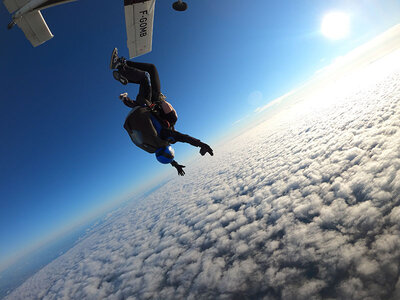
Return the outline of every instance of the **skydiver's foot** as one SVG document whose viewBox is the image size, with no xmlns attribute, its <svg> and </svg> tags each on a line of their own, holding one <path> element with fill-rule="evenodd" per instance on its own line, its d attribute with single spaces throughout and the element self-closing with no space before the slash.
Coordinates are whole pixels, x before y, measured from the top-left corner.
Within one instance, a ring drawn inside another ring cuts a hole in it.
<svg viewBox="0 0 400 300">
<path fill-rule="evenodd" d="M 110 69 L 117 69 L 119 63 L 118 52 L 117 48 L 114 48 L 112 52 L 110 63 Z"/>
<path fill-rule="evenodd" d="M 117 69 L 122 68 L 124 67 L 126 63 L 126 59 L 123 57 L 118 57 L 118 52 L 117 48 L 114 48 L 114 49 L 111 56 L 110 65 L 110 69 Z"/>
<path fill-rule="evenodd" d="M 120 70 L 121 68 L 124 69 L 126 65 L 126 60 L 125 58 L 121 56 L 120 58 L 119 56 L 119 61 L 120 65 L 118 67 Z"/>
<path fill-rule="evenodd" d="M 212 157 L 213 155 L 213 151 L 209 145 L 203 143 L 201 146 L 200 153 L 203 157 L 206 153 L 209 153 Z"/>
<path fill-rule="evenodd" d="M 119 71 L 113 71 L 113 75 L 114 79 L 118 81 L 124 85 L 127 85 L 128 81 L 124 76 L 119 73 Z"/>
</svg>

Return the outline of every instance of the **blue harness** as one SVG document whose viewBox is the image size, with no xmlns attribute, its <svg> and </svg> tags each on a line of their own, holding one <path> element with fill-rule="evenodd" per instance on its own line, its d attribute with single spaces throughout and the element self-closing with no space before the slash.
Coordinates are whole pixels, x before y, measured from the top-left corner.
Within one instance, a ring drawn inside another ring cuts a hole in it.
<svg viewBox="0 0 400 300">
<path fill-rule="evenodd" d="M 152 114 L 150 114 L 151 120 L 155 129 L 156 129 L 158 135 L 160 135 L 161 134 L 162 126 L 156 117 Z"/>
<path fill-rule="evenodd" d="M 162 126 L 159 120 L 152 114 L 151 115 L 151 120 L 156 131 L 159 137 L 160 135 L 161 137 L 161 131 L 163 127 Z M 167 137 L 166 136 L 166 140 L 171 143 L 175 143 L 176 142 L 174 138 L 171 136 Z"/>
</svg>

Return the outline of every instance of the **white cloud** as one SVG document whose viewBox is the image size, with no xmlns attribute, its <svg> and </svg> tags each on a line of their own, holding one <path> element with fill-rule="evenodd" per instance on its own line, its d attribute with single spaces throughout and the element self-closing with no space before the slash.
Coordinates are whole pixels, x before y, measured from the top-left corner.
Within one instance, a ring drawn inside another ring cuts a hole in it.
<svg viewBox="0 0 400 300">
<path fill-rule="evenodd" d="M 151 299 L 214 299 L 251 298 L 284 299 L 397 299 L 400 294 L 399 272 L 400 258 L 400 70 L 386 71 L 379 78 L 371 65 L 375 80 L 345 93 L 337 86 L 329 91 L 330 104 L 303 101 L 279 115 L 279 122 L 272 120 L 255 127 L 217 151 L 213 158 L 202 160 L 188 168 L 186 177 L 174 179 L 144 199 L 111 216 L 79 244 L 40 271 L 6 298 L 11 299 Z M 320 102 L 326 99 L 320 94 Z"/>
</svg>

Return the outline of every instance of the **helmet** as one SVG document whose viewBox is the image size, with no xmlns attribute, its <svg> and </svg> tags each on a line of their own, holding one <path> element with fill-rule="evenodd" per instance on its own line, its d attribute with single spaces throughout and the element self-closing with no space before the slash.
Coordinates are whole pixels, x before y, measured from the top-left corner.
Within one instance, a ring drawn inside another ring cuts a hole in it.
<svg viewBox="0 0 400 300">
<path fill-rule="evenodd" d="M 174 149 L 169 145 L 170 146 L 160 148 L 156 150 L 155 154 L 158 161 L 163 164 L 168 164 L 172 162 L 174 158 Z"/>
</svg>

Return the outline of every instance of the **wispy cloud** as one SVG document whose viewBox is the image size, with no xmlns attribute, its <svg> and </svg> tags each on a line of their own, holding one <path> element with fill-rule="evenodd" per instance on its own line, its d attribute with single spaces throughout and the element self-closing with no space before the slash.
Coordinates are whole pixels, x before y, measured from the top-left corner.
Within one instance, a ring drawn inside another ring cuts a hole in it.
<svg viewBox="0 0 400 300">
<path fill-rule="evenodd" d="M 256 113 L 260 113 L 271 107 L 275 106 L 282 102 L 285 99 L 291 95 L 294 94 L 295 90 L 291 91 L 282 96 L 275 99 L 266 104 L 266 105 L 258 107 L 255 110 Z"/>
</svg>

